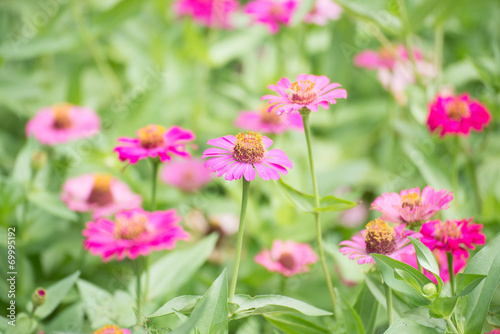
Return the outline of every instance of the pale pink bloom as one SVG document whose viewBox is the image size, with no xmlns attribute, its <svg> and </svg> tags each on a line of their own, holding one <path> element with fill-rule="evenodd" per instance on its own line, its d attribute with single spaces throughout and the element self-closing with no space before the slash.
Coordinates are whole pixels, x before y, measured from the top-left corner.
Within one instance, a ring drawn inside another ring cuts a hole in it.
<svg viewBox="0 0 500 334">
<path fill-rule="evenodd" d="M 238 1 L 234 0 L 179 0 L 174 5 L 174 10 L 178 16 L 191 16 L 194 20 L 196 22 L 202 25 L 214 28 L 230 28 L 231 15 L 237 10 L 238 5 Z"/>
<path fill-rule="evenodd" d="M 435 191 L 431 186 L 426 186 L 420 194 L 420 188 L 414 188 L 407 190 L 403 190 L 399 193 L 385 193 L 375 199 L 370 208 L 376 210 L 382 213 L 381 219 L 393 223 L 407 223 L 410 225 L 415 225 L 420 224 L 430 219 L 439 211 L 448 208 L 450 203 L 453 198 L 452 193 L 445 190 Z"/>
<path fill-rule="evenodd" d="M 123 329 L 115 325 L 107 325 L 103 327 L 102 327 L 97 330 L 92 333 L 94 334 L 129 334 L 132 332 L 128 329 Z"/>
<path fill-rule="evenodd" d="M 185 219 L 187 227 L 192 231 L 198 234 L 206 235 L 216 231 L 221 236 L 225 236 L 234 234 L 238 231 L 239 227 L 239 220 L 237 216 L 231 213 L 221 213 L 211 214 L 206 217 L 201 210 L 193 209 L 195 210 L 190 211 Z"/>
<path fill-rule="evenodd" d="M 267 107 L 254 111 L 242 111 L 235 122 L 235 126 L 248 130 L 264 133 L 269 133 L 280 134 L 288 130 L 296 130 L 303 131 L 303 125 L 302 116 L 298 113 L 292 113 L 280 117 L 273 113 L 267 111 Z"/>
<path fill-rule="evenodd" d="M 288 26 L 294 12 L 298 6 L 298 1 L 294 0 L 252 0 L 246 4 L 245 12 L 251 16 L 252 16 L 254 23 L 260 23 L 266 25 L 271 33 L 274 34 L 278 32 L 281 25 Z"/>
<path fill-rule="evenodd" d="M 178 188 L 186 192 L 195 192 L 203 188 L 204 185 L 211 181 L 212 177 L 211 173 L 204 167 L 204 162 L 200 159 L 192 159 L 188 160 L 171 162 L 165 165 L 162 170 L 160 176 L 165 183 Z"/>
<path fill-rule="evenodd" d="M 92 110 L 85 107 L 76 106 L 66 103 L 44 108 L 38 111 L 34 117 L 27 122 L 26 131 L 27 136 L 33 135 L 40 143 L 52 146 L 74 140 L 88 138 L 98 133 L 100 129 L 100 117 Z"/>
<path fill-rule="evenodd" d="M 220 177 L 225 174 L 225 180 L 231 180 L 240 179 L 243 175 L 247 181 L 253 181 L 256 175 L 256 171 L 261 178 L 266 181 L 272 179 L 276 180 L 280 178 L 279 172 L 284 175 L 288 173 L 287 168 L 293 168 L 293 164 L 282 150 L 277 149 L 267 150 L 274 142 L 269 138 L 253 132 L 241 133 L 236 136 L 230 135 L 209 140 L 208 144 L 219 148 L 210 148 L 204 151 L 202 158 L 209 158 L 205 163 L 205 167 L 214 172 Z"/>
<path fill-rule="evenodd" d="M 323 26 L 327 24 L 328 20 L 339 20 L 340 15 L 343 11 L 342 7 L 333 1 L 331 0 L 316 0 L 312 11 L 307 14 L 304 19 L 305 22 Z"/>
<path fill-rule="evenodd" d="M 325 76 L 319 76 L 303 74 L 299 74 L 293 83 L 287 78 L 283 78 L 275 85 L 269 85 L 268 88 L 276 92 L 279 96 L 273 95 L 265 95 L 260 100 L 267 100 L 271 105 L 268 109 L 269 113 L 275 110 L 278 116 L 284 113 L 288 114 L 294 111 L 298 111 L 303 108 L 307 108 L 311 111 L 317 111 L 319 105 L 324 109 L 328 109 L 330 104 L 335 104 L 337 98 L 347 98 L 347 93 L 345 89 L 336 89 L 342 85 L 335 83 L 330 83 L 330 79 Z"/>
<path fill-rule="evenodd" d="M 304 273 L 309 271 L 309 265 L 316 263 L 318 259 L 317 256 L 309 244 L 304 244 L 288 241 L 274 240 L 271 250 L 264 250 L 260 253 L 256 255 L 254 259 L 256 263 L 260 264 L 270 271 L 274 272 L 278 272 L 287 277 L 293 276 L 300 273 Z"/>
<path fill-rule="evenodd" d="M 175 209 L 163 211 L 148 212 L 139 207 L 137 209 L 122 211 L 116 214 L 114 221 L 106 218 L 99 218 L 94 222 L 88 222 L 85 229 L 82 233 L 86 238 L 84 241 L 84 248 L 90 251 L 92 255 L 100 255 L 105 263 L 115 257 L 120 261 L 127 257 L 131 259 L 136 259 L 140 255 L 145 256 L 149 255 L 151 251 L 156 250 L 173 249 L 178 240 L 186 240 L 190 237 L 178 224 L 181 220 Z"/>
<path fill-rule="evenodd" d="M 339 217 L 339 221 L 343 226 L 348 227 L 355 227 L 361 224 L 366 221 L 369 214 L 367 204 L 361 203 L 353 208 L 346 210 L 341 213 Z"/>
<path fill-rule="evenodd" d="M 450 278 L 449 273 L 447 261 L 447 257 L 446 253 L 437 249 L 433 251 L 439 267 L 439 275 L 444 283 L 448 282 Z M 467 261 L 465 257 L 453 255 L 453 270 L 455 275 L 461 271 L 467 265 Z M 401 261 L 410 265 L 417 269 L 418 269 L 416 254 L 412 254 L 410 255 L 403 255 Z M 437 285 L 437 281 L 432 273 L 424 269 L 423 273 Z"/>
</svg>

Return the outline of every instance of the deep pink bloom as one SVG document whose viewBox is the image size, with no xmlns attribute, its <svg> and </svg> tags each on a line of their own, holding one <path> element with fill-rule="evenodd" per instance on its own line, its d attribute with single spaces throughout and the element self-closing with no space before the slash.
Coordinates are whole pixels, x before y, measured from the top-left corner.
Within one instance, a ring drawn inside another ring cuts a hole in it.
<svg viewBox="0 0 500 334">
<path fill-rule="evenodd" d="M 176 155 L 185 158 L 189 158 L 190 156 L 185 147 L 186 143 L 195 139 L 195 137 L 192 131 L 183 129 L 178 126 L 174 126 L 167 130 L 161 126 L 155 125 L 149 125 L 138 130 L 137 133 L 138 138 L 121 137 L 117 140 L 124 145 L 115 147 L 114 151 L 117 152 L 121 161 L 129 160 L 129 164 L 135 164 L 139 159 L 154 158 L 158 157 L 162 162 L 171 160 L 171 155 Z"/>
<path fill-rule="evenodd" d="M 439 267 L 439 275 L 445 283 L 449 281 L 449 273 L 446 253 L 437 249 L 433 251 Z M 467 261 L 465 257 L 453 255 L 453 270 L 455 275 L 461 271 L 467 265 Z M 417 269 L 418 269 L 416 254 L 412 254 L 410 255 L 404 255 L 400 261 L 407 263 Z M 437 281 L 433 274 L 424 269 L 424 274 L 436 284 L 437 284 Z"/>
<path fill-rule="evenodd" d="M 435 191 L 431 186 L 426 186 L 420 194 L 420 188 L 414 188 L 407 190 L 403 190 L 399 193 L 385 193 L 375 199 L 370 208 L 376 210 L 382 213 L 381 219 L 389 222 L 396 223 L 420 224 L 430 219 L 439 211 L 448 208 L 450 203 L 453 198 L 452 193 L 445 190 Z"/>
<path fill-rule="evenodd" d="M 348 259 L 358 259 L 358 264 L 373 263 L 375 262 L 370 254 L 374 253 L 386 255 L 396 260 L 400 260 L 404 254 L 414 254 L 415 250 L 408 237 L 418 238 L 421 234 L 408 230 L 404 230 L 405 224 L 398 225 L 394 228 L 390 227 L 387 223 L 379 219 L 375 219 L 366 225 L 366 229 L 361 231 L 361 233 L 355 236 L 350 240 L 343 241 L 339 244 L 346 247 L 340 248 L 340 252 L 344 255 L 349 255 Z"/>
<path fill-rule="evenodd" d="M 137 208 L 142 204 L 142 197 L 132 192 L 128 185 L 114 178 L 110 175 L 96 173 L 94 174 L 86 174 L 66 180 L 62 188 L 61 198 L 66 204 L 70 210 L 81 212 L 92 212 L 94 220 L 99 217 L 111 215 L 121 210 Z"/>
<path fill-rule="evenodd" d="M 129 334 L 132 332 L 128 329 L 123 329 L 115 325 L 107 325 L 105 326 L 100 328 L 93 333 L 94 334 Z"/>
<path fill-rule="evenodd" d="M 304 19 L 305 22 L 323 26 L 327 24 L 328 20 L 335 20 L 339 19 L 340 15 L 343 11 L 342 7 L 333 1 L 331 0 L 315 0 L 315 4 L 311 12 L 306 15 Z"/>
<path fill-rule="evenodd" d="M 281 24 L 282 25 L 288 26 L 292 16 L 298 5 L 298 1 L 294 0 L 252 0 L 246 4 L 245 12 L 253 17 L 253 23 L 260 23 L 266 25 L 271 33 L 274 34 L 278 32 Z"/>
<path fill-rule="evenodd" d="M 106 218 L 100 218 L 93 222 L 88 222 L 85 229 L 82 233 L 86 238 L 84 241 L 84 248 L 89 251 L 94 255 L 100 255 L 105 263 L 115 257 L 120 261 L 127 257 L 131 259 L 136 259 L 139 255 L 146 256 L 153 250 L 173 249 L 178 240 L 186 240 L 190 237 L 178 224 L 181 219 L 177 214 L 175 209 L 163 211 L 148 212 L 138 207 L 137 209 L 122 211 L 116 214 L 114 221 Z"/>
<path fill-rule="evenodd" d="M 267 112 L 267 107 L 266 107 L 256 111 L 242 111 L 235 122 L 235 126 L 248 130 L 264 133 L 269 133 L 280 134 L 288 130 L 296 130 L 303 131 L 303 127 L 302 116 L 298 113 L 293 113 L 285 115 L 281 117 L 277 116 L 276 114 Z"/>
<path fill-rule="evenodd" d="M 288 241 L 274 240 L 271 250 L 264 250 L 255 256 L 255 262 L 262 265 L 270 271 L 274 272 L 278 272 L 287 277 L 293 276 L 300 273 L 304 273 L 309 271 L 309 267 L 308 265 L 316 263 L 318 259 L 317 256 L 309 244 L 304 244 Z"/>
<path fill-rule="evenodd" d="M 100 129 L 100 117 L 92 110 L 85 107 L 76 106 L 66 103 L 44 108 L 38 111 L 34 117 L 27 122 L 26 131 L 27 136 L 32 135 L 42 144 L 53 145 L 59 144 L 78 139 L 88 138 L 98 133 Z"/>
<path fill-rule="evenodd" d="M 422 238 L 419 240 L 432 250 L 438 249 L 447 252 L 452 252 L 453 255 L 468 258 L 469 255 L 466 247 L 470 249 L 475 249 L 474 244 L 485 245 L 485 235 L 481 233 L 483 228 L 482 224 L 472 224 L 473 217 L 469 219 L 457 220 L 448 220 L 444 222 L 438 220 L 430 221 L 422 225 L 421 232 Z"/>
<path fill-rule="evenodd" d="M 249 132 L 245 134 L 241 133 L 235 136 L 230 135 L 209 140 L 207 143 L 220 148 L 210 148 L 204 151 L 202 158 L 209 158 L 205 163 L 205 167 L 214 172 L 220 177 L 225 174 L 225 179 L 228 180 L 240 179 L 243 175 L 247 181 L 252 181 L 256 175 L 256 170 L 260 177 L 266 181 L 272 179 L 276 180 L 280 178 L 279 173 L 286 175 L 289 169 L 293 168 L 293 164 L 282 150 L 277 149 L 267 150 L 274 142 L 269 138 L 253 132 Z"/>
<path fill-rule="evenodd" d="M 204 166 L 204 162 L 200 159 L 192 159 L 188 160 L 171 162 L 165 165 L 160 175 L 161 179 L 166 183 L 187 192 L 195 192 L 199 190 L 212 179 L 212 175 Z"/>
<path fill-rule="evenodd" d="M 292 83 L 288 78 L 283 78 L 275 85 L 269 85 L 268 88 L 276 92 L 280 96 L 270 95 L 265 95 L 260 100 L 270 100 L 267 102 L 271 105 L 268 110 L 271 113 L 274 109 L 279 117 L 283 112 L 288 114 L 294 111 L 298 111 L 303 108 L 307 108 L 311 111 L 317 111 L 319 106 L 328 109 L 330 104 L 335 104 L 337 98 L 347 98 L 347 93 L 345 89 L 335 89 L 341 86 L 339 83 L 330 83 L 330 79 L 325 76 L 319 76 L 303 74 L 299 74 L 295 82 Z"/>
<path fill-rule="evenodd" d="M 456 96 L 444 96 L 438 95 L 435 100 L 430 106 L 430 112 L 428 118 L 427 123 L 431 131 L 439 130 L 441 138 L 447 134 L 452 134 L 468 136 L 470 132 L 471 128 L 477 131 L 482 131 L 485 125 L 486 127 L 491 120 L 491 116 L 487 108 L 476 100 L 471 99 L 467 93 Z"/>
<path fill-rule="evenodd" d="M 231 16 L 237 9 L 238 5 L 238 1 L 234 0 L 179 0 L 174 5 L 174 10 L 178 16 L 192 16 L 196 22 L 202 25 L 215 28 L 230 28 L 231 26 L 230 22 Z"/>
<path fill-rule="evenodd" d="M 493 329 L 491 332 L 485 334 L 500 334 L 500 329 Z"/>
</svg>

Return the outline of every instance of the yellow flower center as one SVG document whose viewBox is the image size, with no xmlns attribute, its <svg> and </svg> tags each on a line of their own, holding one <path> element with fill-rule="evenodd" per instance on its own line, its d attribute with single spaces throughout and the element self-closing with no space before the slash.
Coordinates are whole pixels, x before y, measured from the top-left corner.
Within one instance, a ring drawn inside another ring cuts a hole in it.
<svg viewBox="0 0 500 334">
<path fill-rule="evenodd" d="M 276 125 L 281 124 L 282 121 L 280 117 L 275 114 L 277 113 L 273 112 L 268 112 L 268 108 L 265 106 L 260 109 L 260 112 L 261 116 L 263 123 L 264 123 L 272 125 Z"/>
<path fill-rule="evenodd" d="M 291 86 L 292 95 L 290 98 L 291 101 L 298 104 L 306 105 L 314 101 L 318 94 L 314 89 L 315 85 L 312 81 L 308 80 L 301 80 L 294 82 Z"/>
<path fill-rule="evenodd" d="M 288 253 L 289 252 L 285 252 L 281 254 L 278 260 L 279 263 L 285 268 L 291 270 L 295 267 L 295 260 L 292 254 Z"/>
<path fill-rule="evenodd" d="M 118 216 L 115 222 L 115 227 L 114 234 L 117 239 L 134 239 L 138 237 L 147 230 L 147 226 L 148 222 L 147 218 L 144 214 L 140 213 L 135 213 L 132 217 L 128 218 L 123 216 Z"/>
<path fill-rule="evenodd" d="M 401 206 L 404 208 L 409 206 L 410 210 L 415 209 L 413 208 L 418 207 L 422 206 L 422 202 L 421 197 L 418 193 L 412 192 L 411 192 L 402 196 L 401 201 Z"/>
<path fill-rule="evenodd" d="M 69 112 L 72 106 L 71 104 L 67 103 L 62 103 L 64 104 L 60 104 L 53 106 L 53 113 L 54 117 L 53 128 L 58 129 L 66 129 L 71 128 L 72 124 L 72 122 L 69 116 Z"/>
<path fill-rule="evenodd" d="M 396 249 L 395 233 L 394 229 L 385 222 L 380 219 L 376 219 L 369 222 L 366 226 L 366 232 L 364 238 L 366 245 L 366 249 L 367 253 L 390 254 Z"/>
<path fill-rule="evenodd" d="M 265 150 L 262 141 L 262 136 L 258 133 L 249 131 L 245 134 L 240 132 L 236 137 L 236 143 L 233 149 L 233 156 L 236 161 L 244 163 L 257 163 L 261 162 L 265 154 Z"/>
<path fill-rule="evenodd" d="M 123 331 L 118 326 L 114 325 L 107 325 L 103 327 L 102 327 L 94 332 L 93 334 L 123 334 Z"/>
<path fill-rule="evenodd" d="M 152 149 L 162 145 L 165 142 L 164 135 L 166 131 L 164 127 L 156 125 L 149 125 L 138 130 L 138 135 L 141 146 L 148 149 Z"/>
<path fill-rule="evenodd" d="M 458 224 L 454 221 L 448 221 L 446 222 L 442 222 L 441 224 L 437 225 L 435 233 L 435 237 L 440 240 L 444 240 L 444 237 L 452 238 L 456 239 L 460 237 L 462 234 L 461 230 L 458 226 Z"/>
<path fill-rule="evenodd" d="M 457 98 L 454 99 L 454 100 L 447 105 L 446 110 L 447 115 L 452 119 L 458 121 L 465 117 L 469 117 L 470 113 L 469 108 L 467 103 Z"/>
</svg>

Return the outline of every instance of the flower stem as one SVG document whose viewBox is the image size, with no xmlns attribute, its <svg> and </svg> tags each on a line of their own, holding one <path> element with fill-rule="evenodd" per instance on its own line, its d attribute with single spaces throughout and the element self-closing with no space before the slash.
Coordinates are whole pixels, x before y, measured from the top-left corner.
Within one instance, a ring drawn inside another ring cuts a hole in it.
<svg viewBox="0 0 500 334">
<path fill-rule="evenodd" d="M 453 158 L 452 183 L 452 187 L 454 194 L 455 199 L 458 195 L 458 191 L 459 173 L 458 163 L 459 147 L 460 147 L 459 140 L 458 136 L 455 136 L 453 146 L 454 144 L 453 153 Z"/>
<path fill-rule="evenodd" d="M 137 285 L 136 286 L 136 305 L 138 316 L 137 322 L 140 323 L 140 317 L 142 310 L 141 288 L 141 278 L 142 274 L 141 261 L 141 257 L 140 257 L 134 260 L 135 267 L 134 265 L 134 267 L 137 280 L 136 281 Z"/>
<path fill-rule="evenodd" d="M 159 161 L 155 159 L 156 160 L 151 160 L 152 166 L 152 177 L 151 196 L 151 211 L 154 211 L 156 208 L 156 188 L 158 169 L 159 165 Z"/>
<path fill-rule="evenodd" d="M 243 240 L 244 231 L 245 217 L 247 207 L 249 191 L 250 181 L 247 181 L 243 176 L 242 181 L 243 181 L 242 194 L 242 200 L 240 218 L 238 234 L 236 255 L 235 264 L 231 284 L 229 296 L 229 302 L 231 303 L 233 300 L 237 283 L 238 273 L 241 255 Z"/>
<path fill-rule="evenodd" d="M 450 283 L 452 295 L 455 295 L 455 282 L 453 267 L 453 255 L 451 252 L 447 252 L 447 259 L 449 274 L 450 279 Z"/>
<path fill-rule="evenodd" d="M 393 306 L 392 291 L 390 287 L 386 284 L 385 285 L 386 304 L 388 319 L 389 328 L 392 325 L 393 321 Z"/>
<path fill-rule="evenodd" d="M 304 112 L 301 112 L 303 121 L 304 128 L 308 151 L 308 156 L 311 175 L 312 179 L 315 202 L 315 207 L 318 208 L 320 207 L 320 201 L 314 165 L 311 142 L 311 138 L 309 116 L 309 112 L 308 111 Z M 322 235 L 320 215 L 319 212 L 314 212 L 317 234 L 317 239 L 320 259 L 327 283 L 331 299 L 333 309 L 335 309 L 335 296 L 333 287 L 327 265 L 323 248 L 322 241 Z"/>
</svg>

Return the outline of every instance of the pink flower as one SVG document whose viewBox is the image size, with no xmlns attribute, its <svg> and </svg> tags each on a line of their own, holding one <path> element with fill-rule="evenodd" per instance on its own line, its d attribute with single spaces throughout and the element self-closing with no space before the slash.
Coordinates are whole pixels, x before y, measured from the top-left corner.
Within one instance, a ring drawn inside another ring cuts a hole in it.
<svg viewBox="0 0 500 334">
<path fill-rule="evenodd" d="M 66 204 L 70 210 L 81 212 L 92 212 L 94 219 L 103 216 L 108 216 L 122 210 L 135 208 L 140 206 L 142 202 L 142 198 L 131 191 L 128 185 L 118 180 L 107 174 L 97 174 L 86 174 L 69 179 L 65 182 L 62 188 L 61 198 Z"/>
<path fill-rule="evenodd" d="M 220 177 L 225 174 L 225 179 L 228 180 L 240 179 L 243 175 L 247 181 L 253 181 L 256 175 L 256 170 L 260 177 L 266 181 L 272 179 L 276 180 L 280 178 L 279 173 L 286 175 L 288 171 L 286 168 L 293 169 L 293 164 L 282 150 L 277 149 L 267 150 L 272 144 L 273 140 L 254 132 L 248 132 L 247 134 L 241 133 L 236 136 L 230 135 L 209 140 L 207 143 L 220 148 L 210 148 L 204 151 L 202 158 L 209 158 L 205 163 L 205 167 L 214 172 Z"/>
<path fill-rule="evenodd" d="M 122 329 L 115 325 L 107 325 L 105 326 L 100 328 L 93 333 L 94 334 L 130 334 L 131 331 L 128 329 Z"/>
<path fill-rule="evenodd" d="M 419 240 L 432 250 L 438 249 L 445 252 L 452 252 L 453 255 L 468 258 L 468 253 L 466 247 L 470 249 L 475 249 L 474 244 L 485 245 L 485 235 L 481 233 L 483 226 L 480 224 L 470 224 L 473 218 L 469 219 L 457 220 L 448 220 L 444 222 L 438 220 L 430 221 L 422 226 L 421 230 L 422 238 Z"/>
<path fill-rule="evenodd" d="M 269 85 L 268 88 L 278 93 L 279 96 L 271 95 L 265 95 L 260 100 L 270 100 L 267 102 L 271 105 L 268 110 L 270 112 L 276 109 L 276 114 L 279 116 L 284 113 L 290 114 L 293 111 L 298 111 L 303 108 L 307 108 L 311 111 L 317 111 L 319 106 L 328 109 L 330 104 L 335 104 L 337 98 L 347 98 L 347 93 L 345 89 L 335 89 L 341 84 L 335 83 L 330 83 L 330 80 L 325 76 L 317 76 L 313 75 L 299 74 L 294 84 L 287 78 L 282 78 L 277 85 Z"/>
<path fill-rule="evenodd" d="M 440 136 L 442 137 L 447 134 L 454 134 L 468 136 L 471 128 L 477 131 L 482 131 L 484 126 L 487 126 L 491 120 L 491 116 L 486 107 L 475 100 L 470 99 L 468 93 L 456 96 L 446 96 L 438 95 L 435 100 L 430 106 L 430 112 L 428 118 L 427 123 L 431 131 L 440 130 Z"/>
<path fill-rule="evenodd" d="M 485 334 L 500 334 L 500 329 L 493 329 L 491 332 Z"/>
<path fill-rule="evenodd" d="M 351 209 L 346 210 L 341 213 L 339 217 L 339 222 L 345 227 L 351 228 L 357 226 L 366 221 L 368 214 L 368 208 L 366 204 L 362 203 Z"/>
<path fill-rule="evenodd" d="M 421 234 L 408 230 L 404 230 L 406 224 L 401 224 L 394 228 L 391 227 L 385 222 L 380 219 L 375 219 L 367 224 L 365 230 L 362 230 L 360 234 L 355 236 L 350 240 L 341 241 L 340 245 L 347 246 L 340 248 L 340 252 L 344 255 L 349 255 L 348 259 L 358 259 L 358 264 L 373 263 L 375 262 L 370 254 L 374 253 L 386 255 L 396 260 L 400 260 L 404 254 L 414 254 L 415 250 L 408 237 L 418 238 Z"/>
<path fill-rule="evenodd" d="M 296 129 L 295 130 L 303 131 L 303 124 L 301 115 L 298 113 L 293 113 L 280 117 L 273 113 L 267 112 L 267 106 L 257 111 L 242 111 L 235 122 L 235 126 L 248 130 L 266 133 L 280 134 L 288 130 Z"/>
<path fill-rule="evenodd" d="M 382 213 L 380 219 L 394 223 L 407 223 L 410 225 L 418 225 L 428 220 L 439 211 L 448 208 L 450 203 L 453 198 L 452 193 L 445 190 L 435 191 L 431 186 L 426 186 L 420 194 L 420 188 L 413 188 L 409 190 L 404 190 L 399 193 L 385 193 L 375 199 L 370 208 L 376 210 Z"/>
<path fill-rule="evenodd" d="M 333 1 L 331 0 L 316 0 L 314 7 L 311 12 L 306 15 L 304 19 L 305 22 L 323 26 L 327 24 L 328 20 L 335 20 L 339 19 L 340 15 L 343 11 L 342 7 Z"/>
<path fill-rule="evenodd" d="M 100 126 L 100 118 L 94 111 L 88 108 L 73 105 L 65 103 L 44 108 L 38 111 L 36 115 L 27 122 L 26 131 L 27 136 L 33 135 L 41 144 L 54 145 L 68 142 L 74 140 L 87 138 L 92 136 L 99 132 Z"/>
<path fill-rule="evenodd" d="M 433 251 L 439 267 L 439 275 L 445 283 L 449 281 L 449 273 L 446 253 L 437 249 Z M 455 275 L 461 271 L 467 265 L 467 261 L 465 257 L 453 255 L 453 270 Z M 409 255 L 404 255 L 400 261 L 407 263 L 417 269 L 418 267 L 417 263 L 416 254 Z M 437 281 L 433 274 L 424 269 L 424 274 L 436 284 L 437 284 Z"/>
<path fill-rule="evenodd" d="M 190 160 L 171 162 L 165 165 L 160 175 L 161 179 L 166 183 L 187 192 L 195 192 L 199 190 L 213 178 L 211 174 L 204 166 L 202 159 L 192 159 Z"/>
<path fill-rule="evenodd" d="M 85 229 L 82 233 L 86 238 L 84 241 L 84 248 L 89 251 L 94 255 L 100 255 L 105 263 L 115 257 L 120 261 L 127 257 L 131 259 L 136 259 L 139 255 L 146 256 L 153 250 L 171 249 L 175 247 L 175 243 L 179 240 L 187 240 L 189 236 L 178 224 L 181 219 L 177 214 L 175 209 L 163 211 L 148 212 L 140 208 L 131 210 L 121 211 L 115 215 L 115 222 L 106 218 L 99 218 L 94 222 L 88 222 Z"/>
<path fill-rule="evenodd" d="M 260 23 L 266 25 L 271 33 L 274 34 L 278 32 L 281 24 L 282 25 L 288 26 L 292 16 L 298 5 L 298 1 L 294 0 L 254 0 L 247 3 L 245 8 L 245 12 L 253 17 L 253 23 Z"/>
<path fill-rule="evenodd" d="M 318 259 L 317 256 L 309 244 L 304 244 L 288 241 L 274 240 L 271 250 L 264 250 L 260 253 L 256 255 L 254 259 L 256 263 L 260 264 L 270 271 L 274 272 L 278 272 L 287 277 L 293 276 L 300 273 L 304 273 L 309 271 L 308 265 L 316 263 Z"/>
<path fill-rule="evenodd" d="M 230 28 L 230 17 L 236 10 L 238 6 L 238 1 L 234 0 L 179 0 L 174 5 L 174 9 L 178 16 L 192 16 L 195 22 L 205 26 L 216 28 L 220 27 L 225 28 Z"/>
<path fill-rule="evenodd" d="M 122 162 L 128 160 L 130 164 L 135 164 L 139 159 L 154 158 L 158 157 L 162 162 L 171 160 L 171 155 L 176 155 L 185 158 L 189 158 L 190 154 L 186 151 L 185 147 L 186 143 L 194 139 L 195 137 L 192 131 L 183 129 L 175 125 L 166 131 L 164 127 L 156 125 L 149 125 L 138 130 L 137 133 L 138 138 L 121 137 L 117 140 L 125 145 L 115 147 L 114 151 L 118 152 L 119 158 Z"/>
</svg>

